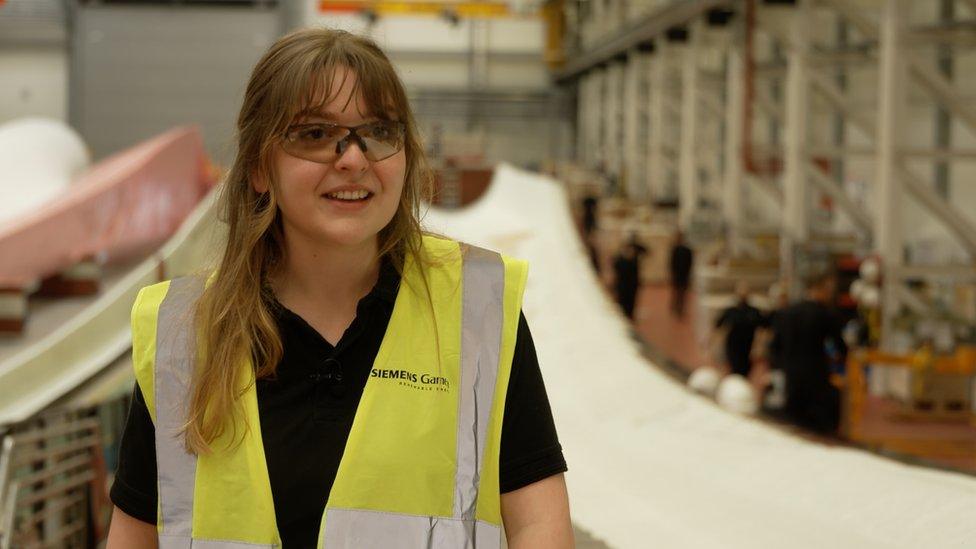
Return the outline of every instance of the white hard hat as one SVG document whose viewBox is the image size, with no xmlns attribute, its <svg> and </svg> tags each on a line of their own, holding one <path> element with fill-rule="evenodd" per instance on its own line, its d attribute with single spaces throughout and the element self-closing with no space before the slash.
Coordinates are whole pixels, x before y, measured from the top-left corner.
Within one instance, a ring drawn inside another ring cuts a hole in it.
<svg viewBox="0 0 976 549">
<path fill-rule="evenodd" d="M 702 366 L 695 370 L 688 379 L 688 385 L 693 391 L 710 396 L 714 395 L 722 377 L 720 372 L 716 369 L 710 366 Z"/>
<path fill-rule="evenodd" d="M 725 377 L 719 384 L 716 399 L 721 407 L 731 412 L 739 414 L 750 415 L 757 413 L 758 409 L 758 402 L 754 390 L 747 380 L 743 376 L 736 374 L 732 374 Z"/>
</svg>

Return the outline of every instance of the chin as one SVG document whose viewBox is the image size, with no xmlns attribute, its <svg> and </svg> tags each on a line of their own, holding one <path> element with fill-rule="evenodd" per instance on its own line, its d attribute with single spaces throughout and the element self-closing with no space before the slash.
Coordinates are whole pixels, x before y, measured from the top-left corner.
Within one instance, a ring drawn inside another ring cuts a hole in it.
<svg viewBox="0 0 976 549">
<path fill-rule="evenodd" d="M 347 247 L 355 247 L 369 243 L 377 237 L 379 230 L 371 230 L 371 228 L 361 227 L 330 227 L 320 232 L 320 237 L 323 242 L 336 246 Z"/>
</svg>

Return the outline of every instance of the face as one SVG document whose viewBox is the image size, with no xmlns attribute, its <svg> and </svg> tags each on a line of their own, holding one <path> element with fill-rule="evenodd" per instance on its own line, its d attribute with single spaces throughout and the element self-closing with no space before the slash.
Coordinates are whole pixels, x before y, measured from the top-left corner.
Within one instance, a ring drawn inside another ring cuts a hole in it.
<svg viewBox="0 0 976 549">
<path fill-rule="evenodd" d="M 749 285 L 746 283 L 741 281 L 736 284 L 736 294 L 739 299 L 744 300 L 748 298 L 749 294 Z"/>
<path fill-rule="evenodd" d="M 397 209 L 403 189 L 406 167 L 406 157 L 403 149 L 386 159 L 370 162 L 353 138 L 341 154 L 330 163 L 320 163 L 295 157 L 284 151 L 279 143 L 274 152 L 274 170 L 279 187 L 276 196 L 283 220 L 285 239 L 290 245 L 302 240 L 317 245 L 345 248 L 376 245 L 377 234 L 391 221 Z M 360 93 L 353 94 L 357 75 L 343 68 L 336 70 L 332 94 L 320 112 L 308 115 L 301 123 L 327 122 L 354 127 L 382 118 L 381 113 L 370 113 Z M 267 188 L 256 182 L 255 191 L 264 192 Z"/>
</svg>

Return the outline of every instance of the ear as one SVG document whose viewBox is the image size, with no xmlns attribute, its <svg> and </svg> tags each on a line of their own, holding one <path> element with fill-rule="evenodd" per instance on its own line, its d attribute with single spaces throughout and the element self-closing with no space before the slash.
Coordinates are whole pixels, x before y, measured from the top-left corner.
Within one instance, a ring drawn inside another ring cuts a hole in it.
<svg viewBox="0 0 976 549">
<path fill-rule="evenodd" d="M 251 174 L 249 179 L 252 187 L 256 193 L 261 194 L 268 192 L 269 186 L 266 178 L 261 175 L 256 171 Z"/>
</svg>

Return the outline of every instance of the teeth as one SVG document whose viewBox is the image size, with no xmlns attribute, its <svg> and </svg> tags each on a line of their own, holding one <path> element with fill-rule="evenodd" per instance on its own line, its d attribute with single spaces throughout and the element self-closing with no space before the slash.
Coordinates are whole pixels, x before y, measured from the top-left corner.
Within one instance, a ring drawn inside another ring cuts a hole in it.
<svg viewBox="0 0 976 549">
<path fill-rule="evenodd" d="M 327 194 L 326 196 L 333 199 L 346 200 L 358 200 L 366 198 L 369 194 L 369 192 L 364 190 L 358 190 L 354 191 L 343 191 L 332 193 Z"/>
</svg>

